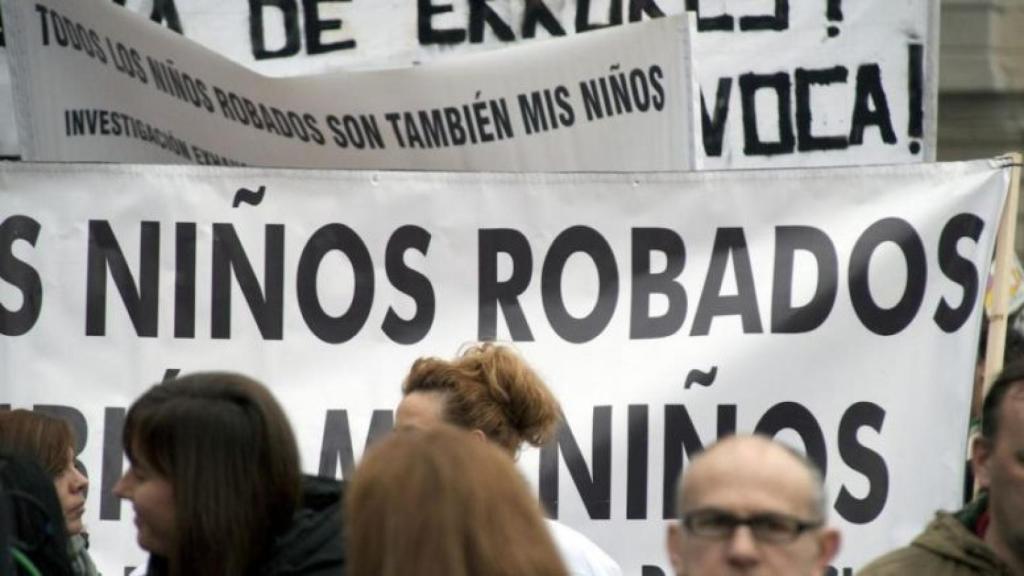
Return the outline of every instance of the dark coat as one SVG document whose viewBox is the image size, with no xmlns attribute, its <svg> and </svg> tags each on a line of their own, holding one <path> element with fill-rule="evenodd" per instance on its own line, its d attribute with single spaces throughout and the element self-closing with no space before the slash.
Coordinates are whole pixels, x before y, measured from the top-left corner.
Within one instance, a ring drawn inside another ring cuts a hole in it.
<svg viewBox="0 0 1024 576">
<path fill-rule="evenodd" d="M 302 502 L 288 529 L 275 540 L 265 562 L 255 573 L 259 576 L 344 576 L 345 556 L 342 538 L 343 514 L 343 484 L 335 479 L 307 476 L 303 478 Z M 151 556 L 146 571 L 147 576 L 163 576 L 167 574 L 165 559 Z"/>
<path fill-rule="evenodd" d="M 276 540 L 271 552 L 270 559 L 260 572 L 260 576 L 339 576 L 344 574 L 345 556 L 342 538 L 343 512 L 343 484 L 333 479 L 307 476 L 304 480 L 302 504 L 287 532 Z"/>
</svg>

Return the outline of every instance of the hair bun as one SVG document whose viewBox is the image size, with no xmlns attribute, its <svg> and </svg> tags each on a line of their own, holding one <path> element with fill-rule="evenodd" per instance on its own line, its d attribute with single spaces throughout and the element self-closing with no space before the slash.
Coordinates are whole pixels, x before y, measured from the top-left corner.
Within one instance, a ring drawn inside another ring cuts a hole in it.
<svg viewBox="0 0 1024 576">
<path fill-rule="evenodd" d="M 512 347 L 485 343 L 471 348 L 464 352 L 458 361 L 477 363 L 481 382 L 485 386 L 492 401 L 501 408 L 508 425 L 519 438 L 519 443 L 524 441 L 539 447 L 553 436 L 560 418 L 560 410 L 557 400 L 540 377 Z"/>
<path fill-rule="evenodd" d="M 562 417 L 558 402 L 539 376 L 512 347 L 481 342 L 464 350 L 452 361 L 431 357 L 421 358 L 415 361 L 403 384 L 403 394 L 420 393 L 436 393 L 444 396 L 443 417 L 446 422 L 471 430 L 480 430 L 492 441 L 514 455 L 524 441 L 538 447 L 553 436 Z"/>
</svg>

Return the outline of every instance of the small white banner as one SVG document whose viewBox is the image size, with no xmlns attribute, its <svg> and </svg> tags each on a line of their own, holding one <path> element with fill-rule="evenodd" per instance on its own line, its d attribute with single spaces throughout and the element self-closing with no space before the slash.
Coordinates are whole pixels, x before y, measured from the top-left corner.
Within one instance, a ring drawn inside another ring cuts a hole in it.
<svg viewBox="0 0 1024 576">
<path fill-rule="evenodd" d="M 25 160 L 205 164 L 286 167 L 514 171 L 651 171 L 692 169 L 694 165 L 693 124 L 696 110 L 690 61 L 689 20 L 682 16 L 570 38 L 455 58 L 422 67 L 280 79 L 259 75 L 105 0 L 3 0 L 21 146 Z"/>
<path fill-rule="evenodd" d="M 466 342 L 481 339 L 512 341 L 536 367 L 562 401 L 568 424 L 555 444 L 522 455 L 522 469 L 557 515 L 607 549 L 631 576 L 670 574 L 663 546 L 675 479 L 691 455 L 723 433 L 759 431 L 792 443 L 825 467 L 831 519 L 845 534 L 836 566 L 842 575 L 913 536 L 938 508 L 956 508 L 961 494 L 970 395 L 985 278 L 1010 170 L 982 162 L 857 169 L 643 175 L 330 172 L 151 166 L 0 165 L 0 404 L 46 410 L 70 417 L 84 442 L 79 455 L 92 480 L 87 516 L 94 554 L 107 575 L 144 560 L 135 543 L 130 510 L 109 493 L 123 468 L 120 430 L 127 405 L 169 370 L 233 369 L 267 381 L 292 417 L 307 471 L 348 477 L 368 440 L 387 432 L 405 373 L 419 355 L 452 356 Z"/>
</svg>

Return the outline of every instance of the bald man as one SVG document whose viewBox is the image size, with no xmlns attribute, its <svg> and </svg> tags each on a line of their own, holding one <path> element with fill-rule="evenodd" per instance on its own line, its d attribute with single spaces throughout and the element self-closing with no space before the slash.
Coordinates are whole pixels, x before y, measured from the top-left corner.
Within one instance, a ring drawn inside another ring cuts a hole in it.
<svg viewBox="0 0 1024 576">
<path fill-rule="evenodd" d="M 838 531 L 826 527 L 826 508 L 822 478 L 816 467 L 801 455 L 781 444 L 761 436 L 733 436 L 712 445 L 694 459 L 680 481 L 677 496 L 679 519 L 671 524 L 668 531 L 668 548 L 673 567 L 679 576 L 751 575 L 820 576 L 838 550 L 840 539 Z"/>
</svg>

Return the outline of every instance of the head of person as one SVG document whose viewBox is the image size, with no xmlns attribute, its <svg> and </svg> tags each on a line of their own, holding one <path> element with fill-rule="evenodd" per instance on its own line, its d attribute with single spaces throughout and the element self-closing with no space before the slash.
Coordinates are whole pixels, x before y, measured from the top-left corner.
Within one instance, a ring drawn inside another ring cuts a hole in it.
<svg viewBox="0 0 1024 576">
<path fill-rule="evenodd" d="M 275 535 L 289 527 L 300 500 L 301 478 L 298 452 L 291 426 L 279 404 L 262 384 L 242 375 L 227 373 L 196 373 L 153 386 L 129 407 L 123 431 L 123 445 L 131 466 L 113 489 L 118 496 L 132 502 L 139 545 L 154 556 L 153 561 L 166 563 L 169 574 L 202 574 L 235 575 L 249 574 L 268 551 Z"/>
<path fill-rule="evenodd" d="M 981 433 L 973 442 L 972 464 L 979 487 L 987 491 L 991 521 L 986 541 L 995 546 L 997 553 L 1009 554 L 1014 553 L 1018 556 L 1014 561 L 1018 565 L 1024 565 L 1024 361 L 1016 361 L 1006 366 L 990 388 L 983 403 Z"/>
<path fill-rule="evenodd" d="M 1009 315 L 1004 342 L 1003 365 L 1007 367 L 1015 362 L 1024 360 L 1024 309 L 1019 309 Z M 972 398 L 971 415 L 972 419 L 981 417 L 982 406 L 984 399 L 983 391 L 984 387 L 986 355 L 988 348 L 988 335 L 989 321 L 987 315 L 983 315 L 978 351 L 975 369 L 974 386 Z"/>
<path fill-rule="evenodd" d="M 403 398 L 396 411 L 396 428 L 428 428 L 443 422 L 471 431 L 492 441 L 514 457 L 525 442 L 538 447 L 552 437 L 561 418 L 558 402 L 539 376 L 513 348 L 489 343 L 482 343 L 468 348 L 452 361 L 426 356 L 415 361 L 403 384 Z"/>
<path fill-rule="evenodd" d="M 403 576 L 420 573 L 441 574 L 448 576 L 565 576 L 565 569 L 544 523 L 542 511 L 511 459 L 497 447 L 479 440 L 470 432 L 442 424 L 423 430 L 400 430 L 374 445 L 360 463 L 346 495 L 346 540 L 349 576 Z"/>
<path fill-rule="evenodd" d="M 69 547 L 63 512 L 51 475 L 38 464 L 35 458 L 0 451 L 0 495 L 7 510 L 8 529 L 7 542 L 11 556 L 8 566 L 12 574 L 31 574 L 29 565 L 41 574 L 60 576 L 72 576 L 71 562 L 68 553 Z"/>
<path fill-rule="evenodd" d="M 62 419 L 22 409 L 0 412 L 0 450 L 34 459 L 49 475 L 56 489 L 65 522 L 66 531 L 70 535 L 80 534 L 84 529 L 83 520 L 88 480 L 75 465 L 73 433 L 67 422 Z"/>
<path fill-rule="evenodd" d="M 826 505 L 822 478 L 816 467 L 800 454 L 781 444 L 761 436 L 733 436 L 716 443 L 695 457 L 680 480 L 677 495 L 678 520 L 670 525 L 668 537 L 669 555 L 676 573 L 684 576 L 752 575 L 803 576 L 821 575 L 839 548 L 839 533 L 826 527 Z"/>
</svg>

